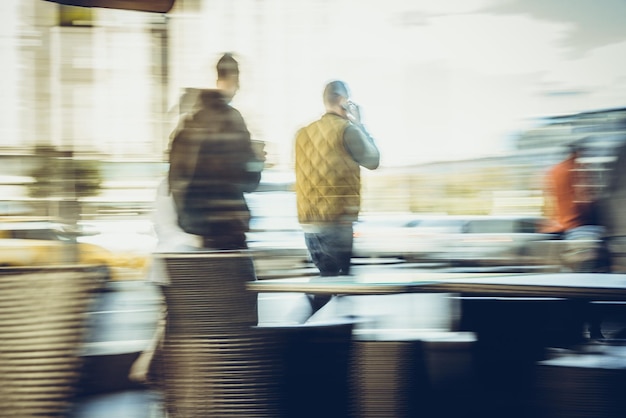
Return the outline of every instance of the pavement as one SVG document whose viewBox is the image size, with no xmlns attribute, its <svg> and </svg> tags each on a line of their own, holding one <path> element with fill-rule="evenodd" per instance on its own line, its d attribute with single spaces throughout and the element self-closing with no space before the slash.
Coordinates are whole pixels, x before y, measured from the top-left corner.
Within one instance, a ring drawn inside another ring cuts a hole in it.
<svg viewBox="0 0 626 418">
<path fill-rule="evenodd" d="M 149 347 L 158 322 L 161 305 L 161 298 L 158 289 L 148 281 L 111 281 L 100 295 L 89 315 L 89 330 L 83 350 L 84 366 L 77 399 L 68 418 L 160 418 L 165 416 L 162 411 L 160 394 L 144 385 L 130 380 L 128 376 L 130 368 L 142 351 Z"/>
<path fill-rule="evenodd" d="M 162 408 L 162 403 L 160 393 L 146 389 L 135 389 L 129 390 L 117 391 L 82 397 L 78 399 L 67 418 L 165 418 L 165 414 Z"/>
</svg>

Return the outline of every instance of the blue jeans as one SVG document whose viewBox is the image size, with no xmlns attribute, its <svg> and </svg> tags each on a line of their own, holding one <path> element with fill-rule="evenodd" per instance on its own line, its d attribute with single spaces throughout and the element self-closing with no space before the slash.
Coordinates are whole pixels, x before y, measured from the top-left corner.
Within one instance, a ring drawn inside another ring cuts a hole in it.
<svg viewBox="0 0 626 418">
<path fill-rule="evenodd" d="M 320 276 L 330 276 L 349 275 L 352 251 L 353 239 L 353 229 L 352 224 L 338 224 L 321 227 L 314 233 L 305 233 L 305 242 L 313 262 L 320 272 Z M 332 297 L 328 295 L 308 295 L 313 314 L 323 307 Z"/>
<path fill-rule="evenodd" d="M 328 276 L 349 275 L 353 241 L 353 229 L 352 224 L 336 224 L 327 226 L 319 227 L 317 231 L 305 233 L 305 242 L 313 262 L 320 272 L 320 276 Z"/>
<path fill-rule="evenodd" d="M 566 265 L 574 272 L 610 272 L 610 255 L 604 237 L 605 230 L 604 227 L 595 225 L 583 225 L 564 232 L 563 239 L 571 243 L 562 254 L 563 259 Z"/>
</svg>

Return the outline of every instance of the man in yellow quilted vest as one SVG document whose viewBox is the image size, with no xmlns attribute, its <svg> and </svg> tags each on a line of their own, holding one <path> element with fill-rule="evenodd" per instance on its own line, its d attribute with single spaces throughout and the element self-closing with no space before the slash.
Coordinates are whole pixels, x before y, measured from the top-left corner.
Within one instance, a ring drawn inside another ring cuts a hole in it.
<svg viewBox="0 0 626 418">
<path fill-rule="evenodd" d="M 373 170 L 379 166 L 380 154 L 375 142 L 362 125 L 359 107 L 351 101 L 347 85 L 342 81 L 336 80 L 327 84 L 323 93 L 323 100 L 326 112 L 318 119 L 297 132 L 295 142 L 295 153 L 296 191 L 298 218 L 305 234 L 305 241 L 312 260 L 323 276 L 349 275 L 353 240 L 353 223 L 357 220 L 360 209 L 361 200 L 360 191 L 361 187 L 360 166 Z M 316 297 L 311 304 L 314 312 L 323 306 L 329 299 Z"/>
</svg>

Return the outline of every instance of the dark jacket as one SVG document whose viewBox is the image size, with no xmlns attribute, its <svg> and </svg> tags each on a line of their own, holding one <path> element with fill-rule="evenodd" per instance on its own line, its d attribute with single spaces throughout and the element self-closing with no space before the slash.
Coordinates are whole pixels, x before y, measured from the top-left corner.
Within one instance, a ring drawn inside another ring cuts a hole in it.
<svg viewBox="0 0 626 418">
<path fill-rule="evenodd" d="M 606 233 L 607 237 L 626 237 L 626 139 L 616 150 L 616 159 L 609 170 L 609 179 L 608 184 L 603 196 L 598 205 L 599 207 L 602 225 L 606 227 Z"/>
<path fill-rule="evenodd" d="M 169 185 L 177 211 L 179 224 L 184 231 L 205 237 L 205 242 L 213 242 L 216 249 L 230 249 L 241 245 L 249 225 L 250 213 L 244 197 L 244 192 L 254 191 L 259 184 L 262 165 L 256 158 L 251 145 L 250 135 L 241 114 L 229 105 L 223 95 L 218 90 L 204 90 L 199 94 L 197 110 L 183 120 L 173 135 L 170 151 Z"/>
</svg>

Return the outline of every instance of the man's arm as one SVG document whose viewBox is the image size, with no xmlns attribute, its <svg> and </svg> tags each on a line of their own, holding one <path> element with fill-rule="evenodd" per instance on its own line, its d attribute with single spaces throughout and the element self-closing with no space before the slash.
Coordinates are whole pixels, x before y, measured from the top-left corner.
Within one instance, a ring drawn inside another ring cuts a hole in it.
<svg viewBox="0 0 626 418">
<path fill-rule="evenodd" d="M 264 154 L 255 151 L 245 122 L 242 116 L 238 110 L 231 108 L 230 117 L 230 125 L 234 134 L 243 140 L 242 147 L 239 152 L 244 164 L 244 171 L 241 184 L 242 192 L 254 192 L 259 186 L 261 178 L 261 173 L 264 167 L 265 158 Z"/>
<path fill-rule="evenodd" d="M 343 135 L 344 145 L 354 160 L 360 165 L 371 170 L 378 168 L 380 161 L 380 153 L 375 143 L 374 139 L 370 136 L 362 125 L 350 124 L 345 130 Z"/>
</svg>

